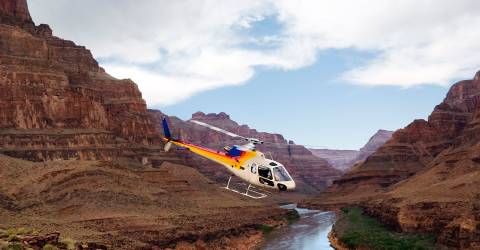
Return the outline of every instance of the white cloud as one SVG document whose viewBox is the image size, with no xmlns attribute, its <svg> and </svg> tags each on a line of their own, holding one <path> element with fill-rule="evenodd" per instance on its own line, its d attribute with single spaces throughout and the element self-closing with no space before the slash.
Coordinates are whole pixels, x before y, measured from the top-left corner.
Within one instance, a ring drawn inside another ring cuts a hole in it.
<svg viewBox="0 0 480 250">
<path fill-rule="evenodd" d="M 122 78 L 129 78 L 135 81 L 142 91 L 143 98 L 150 101 L 151 105 L 161 104 L 166 105 L 172 104 L 184 100 L 189 97 L 198 92 L 216 88 L 225 85 L 226 83 L 220 79 L 203 78 L 198 76 L 188 76 L 168 75 L 160 74 L 134 66 L 107 65 L 106 70 L 117 77 Z"/>
<path fill-rule="evenodd" d="M 114 77 L 131 78 L 136 81 L 149 104 L 173 104 L 199 92 L 224 86 L 241 84 L 253 77 L 257 66 L 286 70 L 293 70 L 310 65 L 316 61 L 318 51 L 329 49 L 349 49 L 378 52 L 378 57 L 354 68 L 338 77 L 350 82 L 363 85 L 394 85 L 407 87 L 422 84 L 447 84 L 451 79 L 470 76 L 480 65 L 480 34 L 476 30 L 480 22 L 480 0 L 341 0 L 332 1 L 324 0 L 297 1 L 287 0 L 179 0 L 171 1 L 135 0 L 86 0 L 82 1 L 64 0 L 29 0 L 32 14 L 36 21 L 51 24 L 56 35 L 73 40 L 90 48 L 95 56 L 103 59 L 103 65 Z M 268 34 L 258 34 L 247 31 L 268 18 L 276 18 L 282 28 Z M 270 41 L 276 46 L 252 48 L 245 45 L 253 42 L 263 46 Z"/>
</svg>

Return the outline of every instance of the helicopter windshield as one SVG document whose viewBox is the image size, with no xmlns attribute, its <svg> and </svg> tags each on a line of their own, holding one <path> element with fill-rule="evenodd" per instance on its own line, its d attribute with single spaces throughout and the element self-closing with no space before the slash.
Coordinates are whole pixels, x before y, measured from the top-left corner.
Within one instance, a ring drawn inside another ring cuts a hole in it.
<svg viewBox="0 0 480 250">
<path fill-rule="evenodd" d="M 277 166 L 279 167 L 274 167 L 273 170 L 274 176 L 276 181 L 289 181 L 293 180 L 291 178 L 283 166 Z"/>
</svg>

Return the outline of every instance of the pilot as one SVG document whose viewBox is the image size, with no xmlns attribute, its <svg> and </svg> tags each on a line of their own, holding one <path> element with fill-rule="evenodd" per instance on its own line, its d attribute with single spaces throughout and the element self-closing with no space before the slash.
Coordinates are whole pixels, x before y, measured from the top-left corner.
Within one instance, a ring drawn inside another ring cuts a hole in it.
<svg viewBox="0 0 480 250">
<path fill-rule="evenodd" d="M 275 181 L 279 181 L 280 180 L 279 175 L 277 172 L 274 172 Z"/>
</svg>

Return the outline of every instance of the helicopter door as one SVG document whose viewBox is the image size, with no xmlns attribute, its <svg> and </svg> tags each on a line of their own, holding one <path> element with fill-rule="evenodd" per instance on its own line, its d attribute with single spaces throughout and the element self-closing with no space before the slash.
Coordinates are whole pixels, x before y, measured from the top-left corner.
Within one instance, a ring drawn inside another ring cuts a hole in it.
<svg viewBox="0 0 480 250">
<path fill-rule="evenodd" d="M 263 166 L 259 166 L 258 168 L 259 178 L 260 183 L 264 184 L 265 185 L 274 186 L 274 182 L 272 180 L 272 174 L 271 169 Z"/>
</svg>

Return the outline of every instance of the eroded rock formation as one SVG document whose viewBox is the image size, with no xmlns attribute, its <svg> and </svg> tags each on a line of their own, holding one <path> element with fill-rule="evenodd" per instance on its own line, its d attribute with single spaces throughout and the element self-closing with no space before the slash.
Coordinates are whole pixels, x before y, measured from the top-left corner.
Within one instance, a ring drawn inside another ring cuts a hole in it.
<svg viewBox="0 0 480 250">
<path fill-rule="evenodd" d="M 305 202 L 304 205 L 314 207 L 335 207 L 354 204 L 364 206 L 369 213 L 376 216 L 384 222 L 405 231 L 432 233 L 437 237 L 438 242 L 454 248 L 465 249 L 478 249 L 480 245 L 479 239 L 480 231 L 480 167 L 478 142 L 480 142 L 479 132 L 480 128 L 480 72 L 471 80 L 461 81 L 453 85 L 442 103 L 437 106 L 427 120 L 416 120 L 406 127 L 395 132 L 390 140 L 362 163 L 358 165 L 331 186 L 327 191 L 316 198 Z"/>
<path fill-rule="evenodd" d="M 110 76 L 101 68 L 87 49 L 72 42 L 53 36 L 50 27 L 44 24 L 37 26 L 31 20 L 25 0 L 1 0 L 0 5 L 0 106 L 0 153 L 29 160 L 40 161 L 59 159 L 111 159 L 118 156 L 126 156 L 149 162 L 153 158 L 162 158 L 153 152 L 159 152 L 160 140 L 136 84 L 130 80 L 119 80 Z"/>
</svg>

